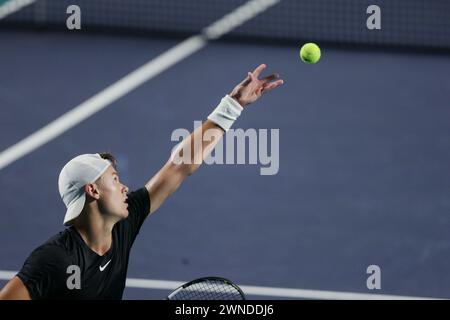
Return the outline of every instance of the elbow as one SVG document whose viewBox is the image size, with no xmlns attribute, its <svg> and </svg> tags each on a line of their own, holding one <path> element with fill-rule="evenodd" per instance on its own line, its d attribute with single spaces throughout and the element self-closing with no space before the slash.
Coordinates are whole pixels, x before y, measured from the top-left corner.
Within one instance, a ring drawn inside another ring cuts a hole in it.
<svg viewBox="0 0 450 320">
<path fill-rule="evenodd" d="M 169 171 L 178 175 L 185 176 L 189 176 L 193 174 L 198 168 L 199 166 L 198 164 L 194 164 L 176 163 L 173 159 L 169 159 L 168 163 L 165 165 L 168 166 Z"/>
</svg>

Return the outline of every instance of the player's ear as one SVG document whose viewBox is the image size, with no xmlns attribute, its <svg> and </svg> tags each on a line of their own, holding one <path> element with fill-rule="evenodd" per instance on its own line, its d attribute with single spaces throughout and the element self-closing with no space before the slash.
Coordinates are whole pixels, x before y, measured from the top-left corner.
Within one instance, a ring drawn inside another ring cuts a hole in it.
<svg viewBox="0 0 450 320">
<path fill-rule="evenodd" d="M 85 188 L 85 191 L 86 195 L 92 198 L 98 200 L 100 196 L 99 192 L 98 187 L 95 183 L 88 183 L 90 184 L 86 184 L 84 188 Z"/>
</svg>

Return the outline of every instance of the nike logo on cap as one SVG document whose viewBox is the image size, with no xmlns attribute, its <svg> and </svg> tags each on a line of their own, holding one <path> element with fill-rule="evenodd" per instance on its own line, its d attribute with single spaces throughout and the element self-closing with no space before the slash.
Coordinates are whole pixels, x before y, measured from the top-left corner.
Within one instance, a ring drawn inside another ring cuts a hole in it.
<svg viewBox="0 0 450 320">
<path fill-rule="evenodd" d="M 100 264 L 99 268 L 101 272 L 105 270 L 105 269 L 109 264 L 111 261 L 110 259 L 104 266 L 101 266 Z"/>
</svg>

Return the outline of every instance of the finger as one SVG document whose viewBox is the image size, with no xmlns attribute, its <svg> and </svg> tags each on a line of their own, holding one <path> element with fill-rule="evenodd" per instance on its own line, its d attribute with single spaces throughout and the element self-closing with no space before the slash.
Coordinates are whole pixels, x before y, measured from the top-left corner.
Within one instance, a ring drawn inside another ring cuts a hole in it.
<svg viewBox="0 0 450 320">
<path fill-rule="evenodd" d="M 262 79 L 263 82 L 269 82 L 274 80 L 279 79 L 279 74 L 272 74 L 268 76 L 267 76 Z"/>
<path fill-rule="evenodd" d="M 262 86 L 260 87 L 256 90 L 256 94 L 257 96 L 261 96 L 264 92 L 264 87 Z"/>
<path fill-rule="evenodd" d="M 247 76 L 240 84 L 240 85 L 245 86 L 249 83 L 250 83 L 252 79 L 251 77 L 251 73 L 249 71 L 247 75 Z"/>
<path fill-rule="evenodd" d="M 263 87 L 262 92 L 263 93 L 270 91 L 282 85 L 285 82 L 282 80 L 278 80 L 273 82 L 265 84 Z"/>
<path fill-rule="evenodd" d="M 274 84 L 276 84 L 278 86 L 284 83 L 284 80 L 280 79 L 278 79 L 278 80 L 270 82 L 264 83 L 263 85 L 264 87 L 271 86 Z"/>
<path fill-rule="evenodd" d="M 283 83 L 282 81 L 278 81 L 276 82 L 275 82 L 268 84 L 267 85 L 263 87 L 262 93 L 265 93 L 274 89 L 282 85 Z"/>
<path fill-rule="evenodd" d="M 256 74 L 249 72 L 248 74 L 250 78 L 251 81 L 253 82 L 258 81 L 257 76 L 254 75 Z"/>
<path fill-rule="evenodd" d="M 266 65 L 264 64 L 259 65 L 257 68 L 256 67 L 252 74 L 257 78 L 258 78 L 261 73 L 266 67 Z"/>
</svg>

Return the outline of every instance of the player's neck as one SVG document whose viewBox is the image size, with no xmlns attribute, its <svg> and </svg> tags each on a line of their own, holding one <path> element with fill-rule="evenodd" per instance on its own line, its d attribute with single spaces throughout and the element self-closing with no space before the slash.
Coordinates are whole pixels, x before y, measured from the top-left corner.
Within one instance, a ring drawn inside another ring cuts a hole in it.
<svg viewBox="0 0 450 320">
<path fill-rule="evenodd" d="M 88 247 L 102 257 L 110 248 L 112 244 L 112 230 L 114 226 L 115 222 L 113 221 L 104 219 L 97 215 L 93 214 L 83 214 L 75 221 L 74 226 Z"/>
</svg>

